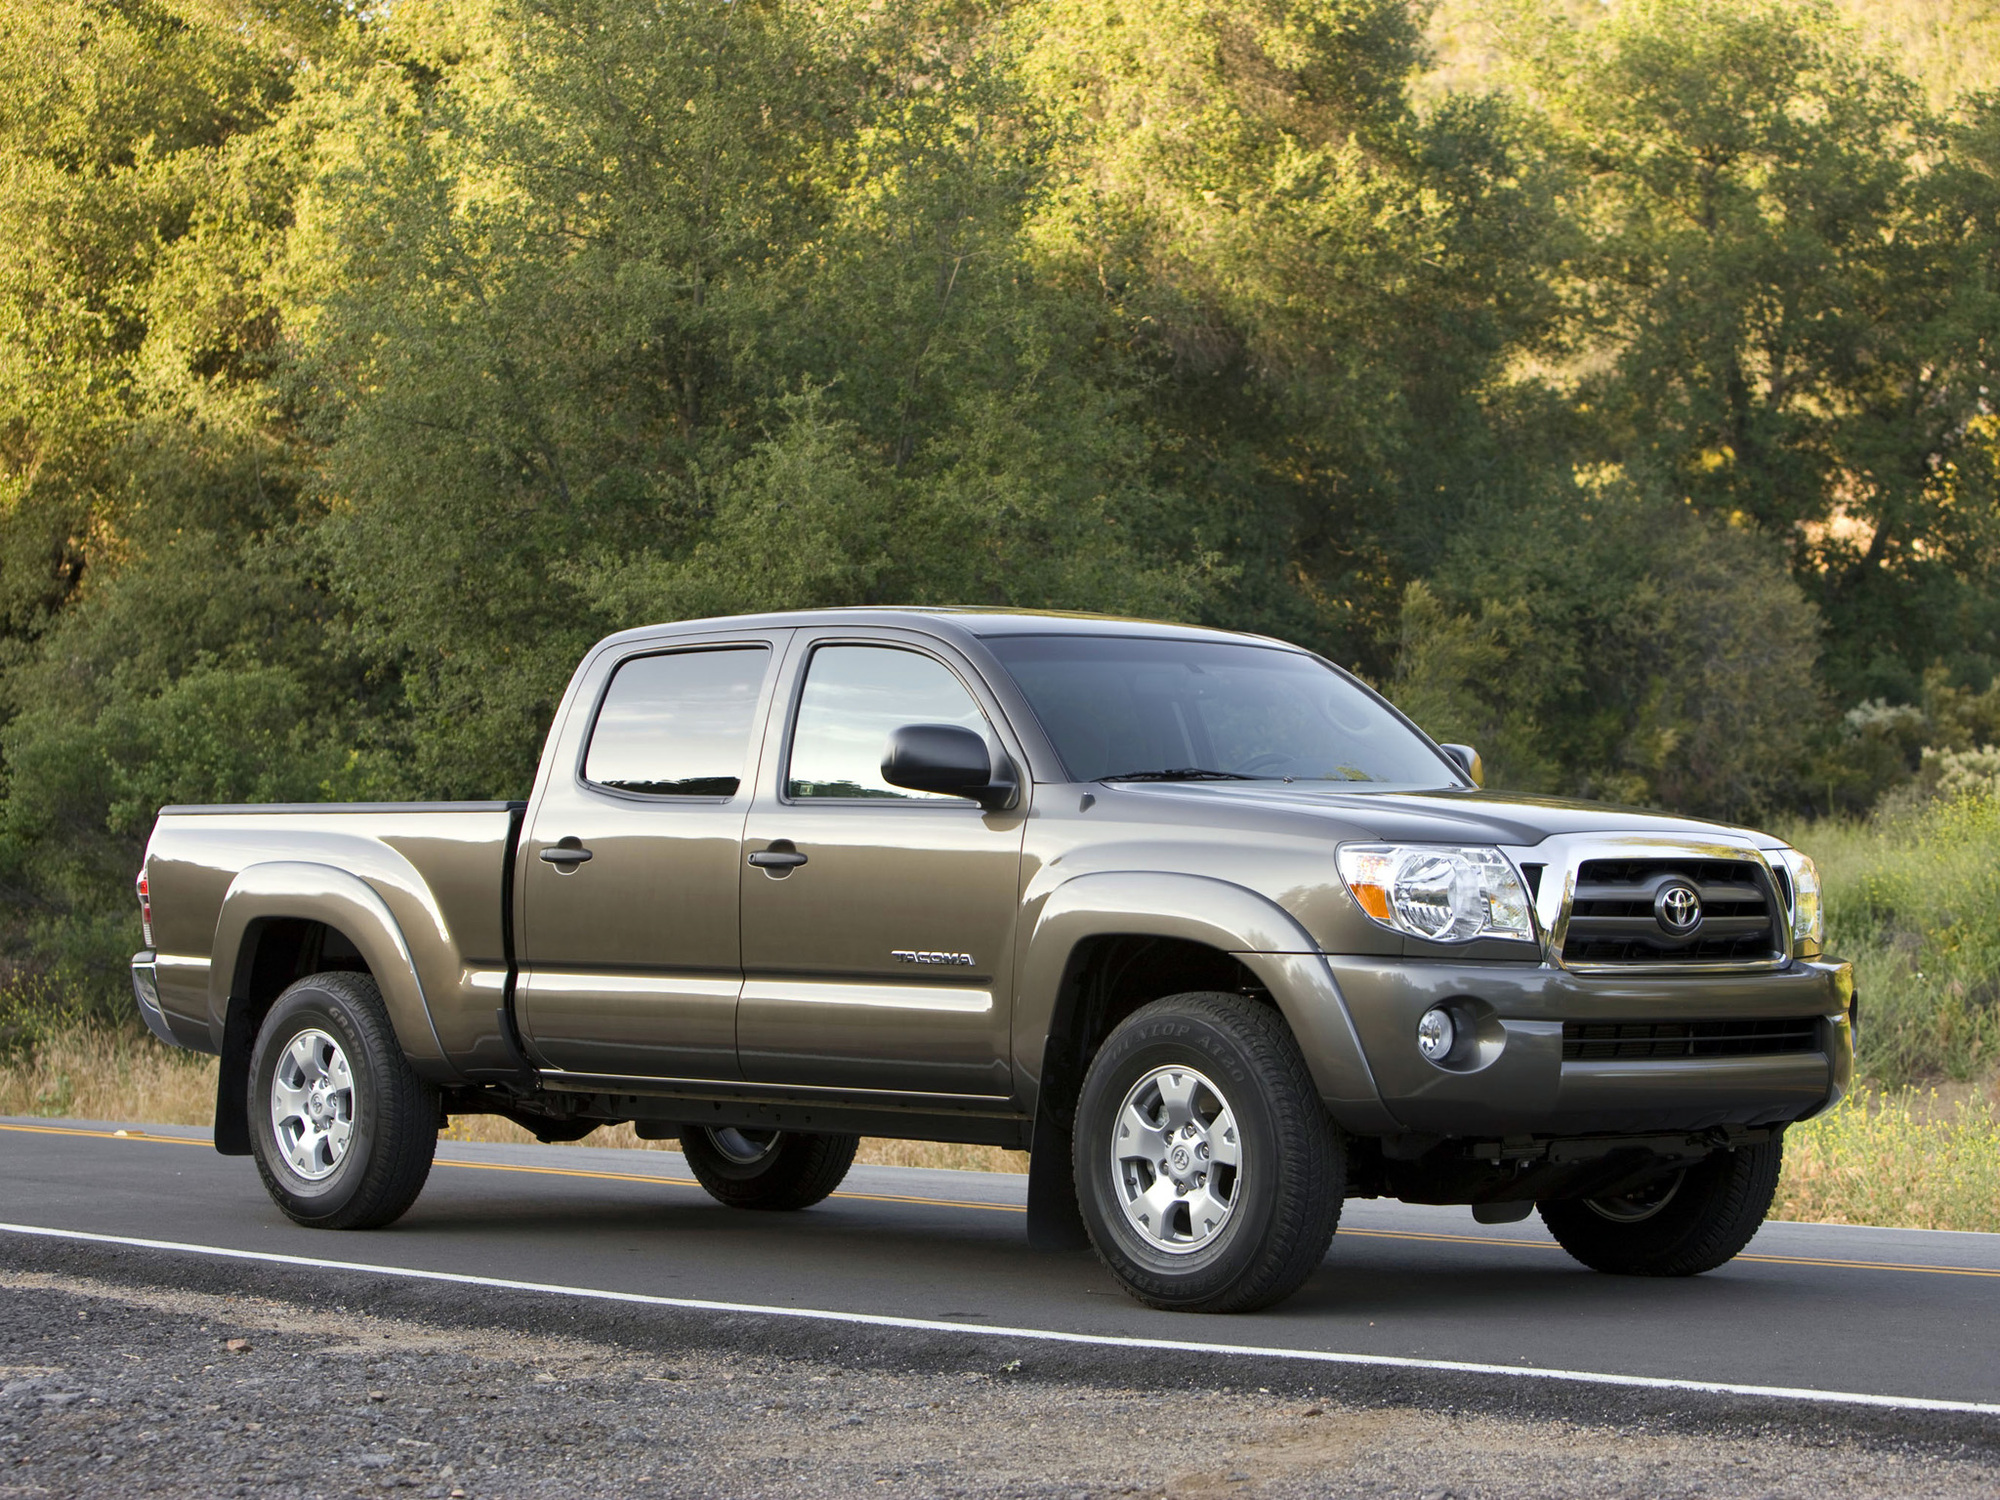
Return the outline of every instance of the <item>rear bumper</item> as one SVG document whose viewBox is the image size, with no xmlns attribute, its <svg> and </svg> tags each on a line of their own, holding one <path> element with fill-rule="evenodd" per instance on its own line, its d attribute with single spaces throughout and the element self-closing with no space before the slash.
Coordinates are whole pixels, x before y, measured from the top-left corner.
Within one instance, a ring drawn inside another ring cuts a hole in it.
<svg viewBox="0 0 2000 1500">
<path fill-rule="evenodd" d="M 1735 975 L 1581 976 L 1546 966 L 1518 964 L 1443 964 L 1373 959 L 1333 959 L 1331 965 L 1385 1106 L 1407 1132 L 1439 1136 L 1560 1136 L 1781 1125 L 1821 1112 L 1844 1096 L 1853 1072 L 1853 986 L 1850 965 L 1797 961 L 1778 971 Z M 1564 1023 L 1705 1021 L 1810 1019 L 1817 1045 L 1810 1050 L 1758 1055 L 1581 1059 L 1564 1057 Z M 1417 1020 L 1434 1005 L 1450 1008 L 1472 1038 L 1442 1065 L 1427 1061 L 1415 1047 Z"/>
<path fill-rule="evenodd" d="M 131 980 L 136 1003 L 141 1017 L 150 1031 L 160 1040 L 176 1047 L 184 1045 L 173 1033 L 161 1006 L 155 950 L 147 949 L 135 954 L 131 961 Z"/>
</svg>

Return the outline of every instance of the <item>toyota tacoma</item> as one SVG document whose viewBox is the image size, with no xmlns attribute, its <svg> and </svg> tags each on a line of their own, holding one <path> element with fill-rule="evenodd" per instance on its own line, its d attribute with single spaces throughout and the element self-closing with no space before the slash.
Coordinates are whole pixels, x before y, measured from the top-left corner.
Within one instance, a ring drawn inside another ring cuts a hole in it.
<svg viewBox="0 0 2000 1500">
<path fill-rule="evenodd" d="M 451 1115 L 496 1113 L 553 1142 L 628 1120 L 645 1139 L 674 1139 L 712 1196 L 741 1209 L 803 1209 L 838 1187 L 864 1134 L 1028 1150 L 1028 1236 L 1039 1246 L 1090 1245 L 1133 1296 L 1164 1309 L 1243 1311 L 1287 1297 L 1323 1262 L 1347 1197 L 1467 1205 L 1486 1224 L 1539 1215 L 1571 1255 L 1602 1272 L 1679 1277 L 1718 1267 L 1746 1245 L 1773 1202 L 1786 1127 L 1839 1101 L 1853 1070 L 1852 971 L 1824 957 L 1819 883 L 1811 860 L 1763 833 L 1660 813 L 1485 791 L 1470 747 L 1438 744 L 1353 675 L 1294 645 L 1225 631 L 1086 616 L 952 609 L 862 609 L 701 620 L 618 633 L 587 653 L 560 703 L 526 802 L 166 807 L 157 817 L 138 884 L 148 947 L 131 964 L 139 1010 L 161 1040 L 220 1055 L 215 1146 L 253 1157 L 272 1198 L 296 1222 L 335 1229 L 386 1225 L 413 1204 Z"/>
</svg>

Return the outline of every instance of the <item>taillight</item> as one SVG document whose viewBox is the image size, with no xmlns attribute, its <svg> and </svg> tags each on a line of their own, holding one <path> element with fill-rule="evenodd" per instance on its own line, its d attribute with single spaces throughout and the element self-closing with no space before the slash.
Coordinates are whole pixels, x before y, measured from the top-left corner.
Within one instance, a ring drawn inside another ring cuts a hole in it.
<svg viewBox="0 0 2000 1500">
<path fill-rule="evenodd" d="M 136 879 L 136 889 L 141 911 L 143 933 L 145 945 L 150 948 L 154 945 L 148 878 L 143 866 Z"/>
</svg>

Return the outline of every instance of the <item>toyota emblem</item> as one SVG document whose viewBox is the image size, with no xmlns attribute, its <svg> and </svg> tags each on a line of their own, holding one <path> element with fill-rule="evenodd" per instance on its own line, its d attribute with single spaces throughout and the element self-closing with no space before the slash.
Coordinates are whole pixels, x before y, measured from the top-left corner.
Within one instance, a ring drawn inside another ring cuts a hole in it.
<svg viewBox="0 0 2000 1500">
<path fill-rule="evenodd" d="M 1654 913 L 1659 926 L 1671 936 L 1685 937 L 1694 933 L 1702 922 L 1702 908 L 1698 891 L 1691 884 L 1677 882 L 1664 885 L 1655 896 Z"/>
</svg>

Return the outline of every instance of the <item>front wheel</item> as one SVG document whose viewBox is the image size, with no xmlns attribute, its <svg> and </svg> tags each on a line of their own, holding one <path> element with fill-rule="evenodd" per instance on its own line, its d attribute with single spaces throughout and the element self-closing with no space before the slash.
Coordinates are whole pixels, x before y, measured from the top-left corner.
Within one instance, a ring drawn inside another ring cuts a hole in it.
<svg viewBox="0 0 2000 1500">
<path fill-rule="evenodd" d="M 1773 1202 L 1782 1166 L 1782 1138 L 1757 1145 L 1715 1152 L 1695 1165 L 1614 1197 L 1546 1202 L 1539 1212 L 1552 1235 L 1571 1256 L 1590 1268 L 1612 1274 L 1683 1278 L 1715 1269 L 1738 1255 L 1762 1225 Z"/>
<path fill-rule="evenodd" d="M 1138 1301 L 1167 1310 L 1237 1312 L 1272 1305 L 1293 1293 L 1323 1260 L 1336 1227 L 1346 1178 L 1342 1139 L 1325 1111 L 1295 1040 L 1277 1012 L 1248 998 L 1220 993 L 1190 993 L 1153 1002 L 1119 1024 L 1092 1061 L 1080 1096 L 1074 1142 L 1077 1193 L 1086 1228 L 1103 1263 Z"/>
<path fill-rule="evenodd" d="M 438 1131 L 439 1103 L 435 1088 L 417 1076 L 400 1050 L 375 981 L 365 974 L 332 971 L 300 979 L 277 998 L 260 1029 L 251 1056 L 250 1136 L 259 1171 L 270 1196 L 287 1216 L 308 1228 L 353 1229 L 377 1228 L 398 1219 L 420 1194 L 432 1163 Z"/>
<path fill-rule="evenodd" d="M 681 1133 L 681 1150 L 700 1185 L 716 1200 L 730 1207 L 783 1211 L 803 1209 L 823 1200 L 838 1188 L 851 1166 L 860 1141 L 856 1135 L 688 1126 Z"/>
</svg>

